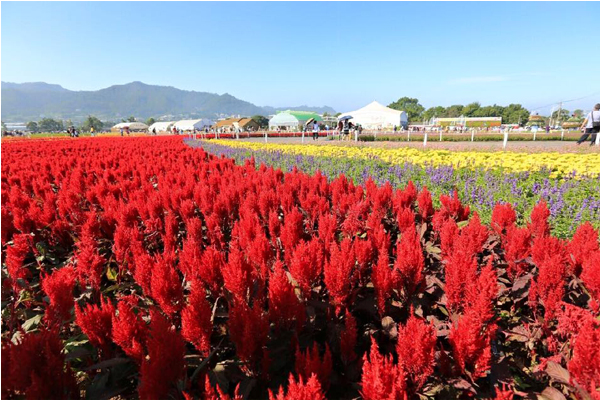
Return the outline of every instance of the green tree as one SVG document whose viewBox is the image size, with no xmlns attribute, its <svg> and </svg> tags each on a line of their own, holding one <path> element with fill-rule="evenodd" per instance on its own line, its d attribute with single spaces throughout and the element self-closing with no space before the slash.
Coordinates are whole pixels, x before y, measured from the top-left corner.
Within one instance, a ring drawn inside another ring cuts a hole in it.
<svg viewBox="0 0 600 400">
<path fill-rule="evenodd" d="M 452 105 L 446 109 L 446 116 L 450 118 L 457 118 L 463 115 L 463 111 L 464 107 L 461 105 Z"/>
<path fill-rule="evenodd" d="M 63 125 L 62 121 L 57 121 L 50 118 L 45 118 L 38 122 L 38 130 L 41 132 L 58 132 L 63 130 Z"/>
<path fill-rule="evenodd" d="M 388 105 L 388 107 L 396 110 L 405 111 L 407 114 L 409 122 L 412 121 L 418 121 L 421 117 L 425 109 L 419 102 L 416 98 L 403 97 L 394 102 Z"/>
<path fill-rule="evenodd" d="M 447 109 L 442 106 L 435 106 L 437 107 L 432 107 L 426 110 L 422 115 L 422 120 L 424 123 L 428 123 L 431 119 L 435 117 L 439 118 L 446 117 L 446 110 Z"/>
<path fill-rule="evenodd" d="M 131 116 L 125 121 L 122 122 L 136 122 L 136 118 L 134 116 Z"/>
<path fill-rule="evenodd" d="M 95 132 L 101 131 L 104 125 L 97 117 L 93 116 L 88 116 L 87 118 L 82 125 L 81 129 L 86 132 L 90 131 L 93 126 Z"/>
<path fill-rule="evenodd" d="M 565 109 L 561 109 L 559 114 L 559 110 L 556 110 L 552 113 L 551 117 L 553 120 L 564 121 L 570 118 L 570 113 L 569 111 Z"/>
<path fill-rule="evenodd" d="M 341 116 L 341 113 L 339 112 L 335 114 L 334 117 L 338 117 Z"/>
<path fill-rule="evenodd" d="M 38 126 L 37 122 L 33 121 L 31 121 L 27 123 L 26 127 L 29 131 L 34 133 L 38 132 L 39 127 Z"/>
<path fill-rule="evenodd" d="M 147 119 L 145 123 L 146 125 L 150 126 L 156 122 L 157 121 L 153 118 L 151 117 Z"/>
<path fill-rule="evenodd" d="M 6 130 L 7 132 L 7 128 L 4 122 L 2 120 L 1 125 L 1 129 L 3 134 Z"/>
<path fill-rule="evenodd" d="M 502 115 L 502 122 L 505 124 L 518 124 L 523 125 L 527 123 L 531 113 L 520 104 L 511 104 L 504 108 Z"/>
<path fill-rule="evenodd" d="M 256 122 L 259 126 L 260 128 L 264 128 L 268 127 L 269 119 L 261 115 L 256 115 L 251 118 L 251 119 Z"/>
<path fill-rule="evenodd" d="M 583 118 L 583 110 L 579 109 L 575 109 L 577 110 L 574 110 L 572 116 L 576 118 Z"/>
<path fill-rule="evenodd" d="M 479 102 L 474 102 L 469 104 L 468 104 L 463 108 L 462 113 L 465 117 L 473 117 L 475 112 L 482 106 Z"/>
<path fill-rule="evenodd" d="M 321 115 L 324 117 L 325 117 L 329 116 L 329 113 L 327 112 L 325 112 Z"/>
</svg>

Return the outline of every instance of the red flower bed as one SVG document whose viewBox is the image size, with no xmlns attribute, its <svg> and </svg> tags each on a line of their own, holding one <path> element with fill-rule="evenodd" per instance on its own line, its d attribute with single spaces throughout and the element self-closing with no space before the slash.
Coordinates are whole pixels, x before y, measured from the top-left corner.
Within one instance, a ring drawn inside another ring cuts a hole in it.
<svg viewBox="0 0 600 400">
<path fill-rule="evenodd" d="M 536 206 L 528 226 L 517 228 L 513 209 L 498 205 L 489 228 L 455 196 L 441 196 L 441 207 L 435 210 L 428 190 L 417 191 L 411 183 L 401 191 L 369 182 L 362 188 L 342 177 L 329 183 L 321 174 L 287 173 L 251 164 L 241 166 L 188 147 L 176 137 L 11 142 L 3 144 L 2 183 L 2 398 L 94 398 L 193 399 L 265 398 L 284 399 L 364 398 L 369 399 L 443 398 L 533 398 L 539 392 L 550 398 L 600 398 L 600 253 L 597 233 L 588 223 L 581 226 L 570 242 L 550 237 L 546 204 Z"/>
</svg>

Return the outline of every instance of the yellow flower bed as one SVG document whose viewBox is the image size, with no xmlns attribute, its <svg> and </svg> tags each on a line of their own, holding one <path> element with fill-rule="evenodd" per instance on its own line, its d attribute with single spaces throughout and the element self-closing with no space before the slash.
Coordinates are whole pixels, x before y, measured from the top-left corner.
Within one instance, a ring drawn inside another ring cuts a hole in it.
<svg viewBox="0 0 600 400">
<path fill-rule="evenodd" d="M 422 150 L 407 147 L 393 148 L 388 149 L 365 146 L 311 145 L 274 144 L 226 140 L 211 140 L 212 143 L 238 148 L 267 151 L 279 151 L 283 153 L 316 156 L 345 157 L 352 158 L 376 158 L 396 164 L 402 164 L 408 162 L 416 164 L 451 165 L 455 167 L 481 167 L 485 169 L 501 168 L 510 171 L 518 172 L 523 171 L 535 171 L 547 168 L 551 170 L 551 177 L 560 177 L 576 171 L 578 175 L 593 175 L 600 174 L 600 153 L 593 153 L 581 154 L 552 152 L 542 153 L 533 153 L 500 151 L 496 152 L 474 151 Z"/>
</svg>

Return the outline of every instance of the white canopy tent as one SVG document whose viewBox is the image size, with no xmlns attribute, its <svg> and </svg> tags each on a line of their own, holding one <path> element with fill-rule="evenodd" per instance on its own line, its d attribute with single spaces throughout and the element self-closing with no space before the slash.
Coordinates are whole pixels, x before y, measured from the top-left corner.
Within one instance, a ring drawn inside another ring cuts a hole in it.
<svg viewBox="0 0 600 400">
<path fill-rule="evenodd" d="M 144 131 L 148 129 L 148 127 L 146 124 L 139 122 L 125 122 L 114 125 L 111 130 L 118 130 L 122 129 L 129 128 L 130 131 Z"/>
<path fill-rule="evenodd" d="M 351 122 L 354 124 L 359 124 L 366 129 L 378 129 L 389 128 L 395 126 L 399 127 L 404 125 L 405 129 L 408 125 L 408 118 L 406 112 L 392 109 L 381 104 L 374 100 L 373 102 L 362 108 L 357 110 L 344 113 L 341 114 L 341 117 L 348 115 L 352 116 Z"/>
<path fill-rule="evenodd" d="M 214 124 L 212 120 L 206 119 L 200 119 L 196 120 L 183 120 L 175 122 L 173 126 L 175 129 L 184 131 L 184 132 L 188 131 L 201 130 Z"/>
<path fill-rule="evenodd" d="M 148 130 L 151 134 L 155 129 L 157 133 L 170 133 L 173 125 L 175 124 L 175 121 L 169 121 L 165 122 L 164 121 L 160 122 L 156 122 L 149 127 Z"/>
</svg>

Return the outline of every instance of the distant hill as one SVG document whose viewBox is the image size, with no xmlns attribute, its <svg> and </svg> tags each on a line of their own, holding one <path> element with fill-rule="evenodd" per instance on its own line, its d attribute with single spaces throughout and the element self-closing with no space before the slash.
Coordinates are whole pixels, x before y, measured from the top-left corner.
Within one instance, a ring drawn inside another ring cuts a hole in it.
<svg viewBox="0 0 600 400">
<path fill-rule="evenodd" d="M 138 81 L 123 85 L 116 85 L 96 91 L 72 91 L 57 85 L 40 82 L 30 83 L 18 83 L 2 82 L 1 90 L 2 122 L 24 122 L 48 117 L 57 119 L 81 121 L 91 114 L 105 121 L 119 120 L 131 116 L 141 119 L 152 117 L 156 119 L 207 118 L 216 118 L 234 115 L 250 116 L 258 114 L 265 115 L 273 114 L 278 110 L 287 109 L 335 113 L 331 107 L 260 107 L 227 94 L 220 95 L 212 93 L 181 90 L 173 87 L 150 85 Z"/>
</svg>

